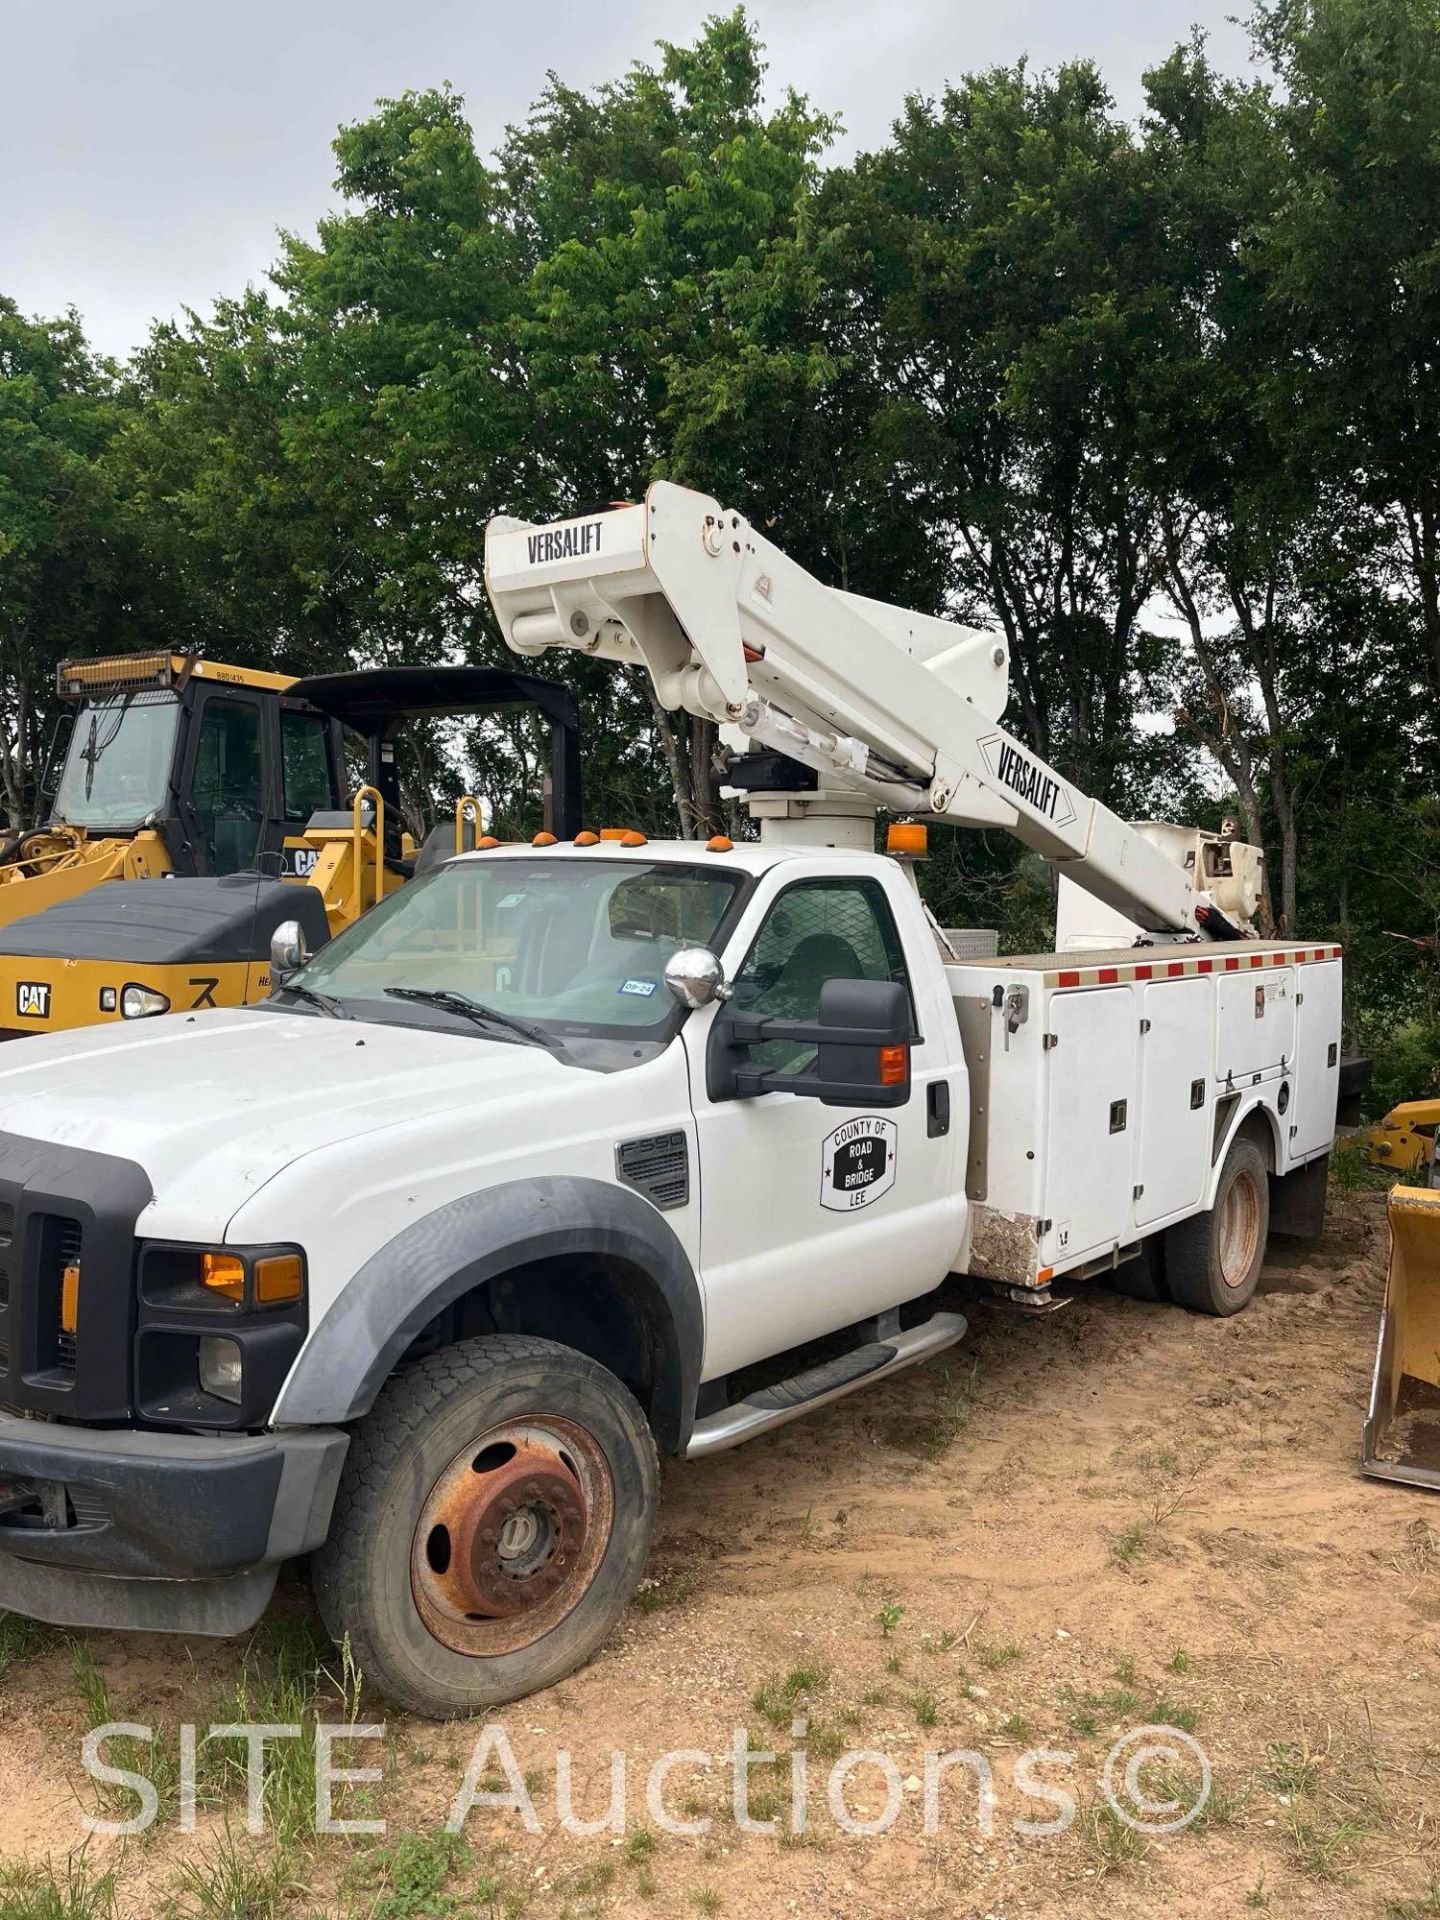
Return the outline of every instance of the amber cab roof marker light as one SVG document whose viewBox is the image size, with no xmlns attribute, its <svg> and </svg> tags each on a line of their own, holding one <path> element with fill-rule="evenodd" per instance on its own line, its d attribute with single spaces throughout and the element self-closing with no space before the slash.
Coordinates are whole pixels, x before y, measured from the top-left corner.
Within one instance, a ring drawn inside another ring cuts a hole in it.
<svg viewBox="0 0 1440 1920">
<path fill-rule="evenodd" d="M 575 836 L 573 844 L 579 847 L 590 847 L 600 843 L 600 836 L 594 832 L 587 830 L 583 830 Z"/>
<path fill-rule="evenodd" d="M 548 847 L 557 844 L 557 836 L 551 833 L 543 831 L 533 836 L 532 845 L 539 847 Z"/>
<path fill-rule="evenodd" d="M 897 821 L 890 824 L 887 831 L 886 851 L 888 855 L 909 858 L 925 858 L 928 853 L 928 831 L 925 823 L 904 821 Z"/>
<path fill-rule="evenodd" d="M 707 851 L 721 853 L 733 851 L 733 841 L 723 834 L 715 834 L 709 838 L 706 844 Z"/>
<path fill-rule="evenodd" d="M 625 847 L 638 847 L 647 844 L 647 836 L 637 830 L 631 829 L 623 832 L 620 837 L 620 844 Z"/>
<path fill-rule="evenodd" d="M 481 837 L 476 843 L 476 850 L 489 850 L 498 847 L 501 843 L 497 837 L 488 834 Z"/>
</svg>

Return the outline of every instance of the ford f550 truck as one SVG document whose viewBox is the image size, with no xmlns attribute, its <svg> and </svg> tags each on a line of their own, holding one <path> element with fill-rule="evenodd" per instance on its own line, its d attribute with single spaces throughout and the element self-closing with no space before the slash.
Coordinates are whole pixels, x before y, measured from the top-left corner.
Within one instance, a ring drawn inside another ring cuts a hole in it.
<svg viewBox="0 0 1440 1920">
<path fill-rule="evenodd" d="M 1253 1294 L 1269 1227 L 1317 1227 L 1336 1108 L 1341 965 L 1337 948 L 1244 938 L 1255 868 L 1247 850 L 1204 836 L 1153 835 L 1115 819 L 1002 732 L 1002 643 L 823 588 L 713 500 L 658 486 L 644 504 L 543 533 L 497 522 L 487 545 L 487 585 L 512 646 L 578 645 L 645 666 L 664 699 L 715 713 L 740 747 L 729 776 L 762 824 L 759 842 L 647 843 L 639 834 L 476 850 L 416 880 L 308 958 L 297 931 L 277 935 L 277 990 L 266 1004 L 43 1039 L 8 1053 L 0 1077 L 0 1606 L 65 1624 L 233 1633 L 259 1618 L 283 1561 L 308 1554 L 321 1613 L 383 1693 L 422 1714 L 469 1712 L 554 1682 L 600 1647 L 642 1573 L 656 1508 L 659 1454 L 694 1458 L 739 1442 L 953 1345 L 966 1321 L 939 1293 L 949 1275 L 1043 1306 L 1057 1280 L 1103 1271 L 1201 1312 L 1233 1313 Z M 1134 926 L 1131 944 L 1086 952 L 962 959 L 922 905 L 911 860 L 872 851 L 876 803 L 914 816 L 1008 825 Z"/>
</svg>

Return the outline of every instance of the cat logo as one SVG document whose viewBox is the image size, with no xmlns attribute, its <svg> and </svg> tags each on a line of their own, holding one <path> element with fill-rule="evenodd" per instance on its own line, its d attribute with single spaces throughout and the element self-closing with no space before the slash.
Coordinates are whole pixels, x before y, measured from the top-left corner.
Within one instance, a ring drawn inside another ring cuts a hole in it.
<svg viewBox="0 0 1440 1920">
<path fill-rule="evenodd" d="M 51 988 L 49 983 L 20 981 L 17 985 L 17 1018 L 48 1019 L 50 1014 Z"/>
</svg>

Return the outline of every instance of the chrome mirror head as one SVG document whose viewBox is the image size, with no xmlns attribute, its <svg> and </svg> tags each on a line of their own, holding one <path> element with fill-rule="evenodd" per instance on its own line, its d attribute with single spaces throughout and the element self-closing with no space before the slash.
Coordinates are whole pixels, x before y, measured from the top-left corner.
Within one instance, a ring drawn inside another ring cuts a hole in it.
<svg viewBox="0 0 1440 1920">
<path fill-rule="evenodd" d="M 730 990 L 725 983 L 722 964 L 715 952 L 703 947 L 685 947 L 674 952 L 665 965 L 664 974 L 665 985 L 677 1003 L 688 1010 L 698 1010 L 718 999 L 728 998 Z"/>
<path fill-rule="evenodd" d="M 311 956 L 300 925 L 295 919 L 279 923 L 272 934 L 270 946 L 270 968 L 273 983 L 306 964 Z"/>
</svg>

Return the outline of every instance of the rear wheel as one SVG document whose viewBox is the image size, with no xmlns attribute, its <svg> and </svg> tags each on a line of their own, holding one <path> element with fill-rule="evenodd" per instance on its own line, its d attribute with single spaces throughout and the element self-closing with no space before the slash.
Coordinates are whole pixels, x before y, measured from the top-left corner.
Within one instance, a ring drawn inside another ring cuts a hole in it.
<svg viewBox="0 0 1440 1920">
<path fill-rule="evenodd" d="M 1212 1210 L 1171 1227 L 1166 1235 L 1165 1272 L 1170 1295 L 1178 1304 L 1213 1315 L 1227 1316 L 1243 1309 L 1254 1295 L 1265 1253 L 1269 1221 L 1269 1180 L 1264 1154 L 1254 1139 L 1245 1134 L 1233 1142 L 1223 1166 Z"/>
<path fill-rule="evenodd" d="M 347 1636 L 361 1672 L 396 1704 L 430 1717 L 448 1717 L 511 1701 L 560 1679 L 593 1654 L 607 1637 L 644 1569 L 658 1500 L 658 1462 L 646 1417 L 622 1383 L 589 1358 L 549 1340 L 504 1336 L 466 1341 L 427 1358 L 390 1381 L 351 1444 L 327 1544 L 315 1557 L 315 1591 L 326 1625 L 337 1641 Z"/>
</svg>

